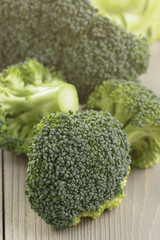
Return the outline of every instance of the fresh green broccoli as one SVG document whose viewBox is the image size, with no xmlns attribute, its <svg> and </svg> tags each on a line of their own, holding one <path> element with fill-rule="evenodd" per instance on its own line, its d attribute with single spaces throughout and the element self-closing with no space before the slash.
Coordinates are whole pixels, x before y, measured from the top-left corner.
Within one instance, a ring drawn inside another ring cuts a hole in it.
<svg viewBox="0 0 160 240">
<path fill-rule="evenodd" d="M 106 17 L 102 16 L 91 4 L 88 0 L 37 0 L 34 1 L 30 0 L 25 1 L 19 0 L 5 0 L 1 3 L 0 20 L 0 68 L 1 68 L 20 61 L 24 61 L 26 57 L 35 58 L 47 66 L 55 66 L 57 70 L 63 71 L 67 81 L 75 85 L 82 103 L 86 100 L 88 95 L 93 91 L 96 85 L 100 85 L 103 80 L 114 78 L 118 79 L 122 78 L 126 80 L 130 77 L 134 80 L 139 75 L 146 71 L 148 64 L 149 54 L 149 50 L 147 42 L 144 38 L 135 36 L 113 22 Z"/>
<path fill-rule="evenodd" d="M 96 88 L 94 92 L 90 95 L 85 109 L 95 109 L 109 112 L 119 120 L 123 125 L 123 129 L 127 134 L 128 141 L 130 142 L 130 152 L 132 160 L 132 164 L 137 167 L 143 168 L 147 168 L 153 165 L 158 163 L 158 156 L 160 153 L 160 99 L 152 91 L 141 85 L 135 82 L 127 82 L 123 80 L 115 81 L 117 80 L 107 80 L 109 81 L 104 81 L 102 85 Z"/>
<path fill-rule="evenodd" d="M 94 219 L 99 216 L 103 212 L 105 208 L 111 209 L 118 206 L 121 200 L 125 197 L 124 191 L 124 187 L 130 169 L 129 165 L 131 161 L 129 153 L 129 143 L 127 142 L 126 133 L 121 130 L 121 125 L 110 113 L 104 112 L 99 112 L 90 110 L 82 113 L 78 112 L 74 113 L 70 111 L 67 113 L 57 113 L 45 116 L 34 130 L 34 136 L 32 144 L 29 146 L 28 155 L 29 159 L 28 168 L 28 175 L 26 180 L 28 187 L 26 194 L 33 209 L 49 224 L 56 228 L 63 228 L 74 225 L 80 222 L 81 217 L 90 217 Z"/>
<path fill-rule="evenodd" d="M 114 19 L 123 26 L 130 32 L 134 32 L 136 34 L 140 34 L 146 36 L 150 43 L 152 43 L 160 40 L 160 29 L 159 25 L 160 19 L 160 1 L 158 0 L 122 0 L 124 1 L 116 0 L 91 0 L 91 2 L 96 8 L 101 9 L 99 10 L 103 12 L 103 15 L 106 15 L 113 19 Z"/>
<path fill-rule="evenodd" d="M 64 82 L 62 75 L 52 70 L 52 71 L 45 67 L 35 60 L 30 59 L 26 62 L 11 66 L 4 70 L 0 75 L 0 147 L 17 154 L 25 153 L 27 149 L 28 144 L 32 138 L 32 133 L 33 125 L 39 122 L 42 117 L 49 113 L 59 111 L 78 110 L 78 98 L 77 93 L 75 87 L 70 84 Z"/>
</svg>

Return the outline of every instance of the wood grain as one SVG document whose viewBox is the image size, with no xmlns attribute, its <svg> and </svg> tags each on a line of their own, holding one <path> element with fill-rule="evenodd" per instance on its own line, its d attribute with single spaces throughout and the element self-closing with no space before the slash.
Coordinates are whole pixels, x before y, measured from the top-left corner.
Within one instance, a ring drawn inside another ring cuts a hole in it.
<svg viewBox="0 0 160 240">
<path fill-rule="evenodd" d="M 2 162 L 2 151 L 0 148 L 0 240 L 4 239 L 3 238 L 3 179 L 2 168 L 3 170 L 2 165 L 3 165 Z"/>
<path fill-rule="evenodd" d="M 6 152 L 4 154 L 3 168 L 4 193 L 3 198 L 4 202 L 5 224 L 4 238 L 2 238 L 2 188 L 2 156 L 0 151 L 0 233 L 0 240 L 4 239 L 7 240 L 160 240 L 160 234 L 160 164 L 146 170 L 134 169 L 131 170 L 126 188 L 126 197 L 118 208 L 111 211 L 112 212 L 106 211 L 96 220 L 82 219 L 81 223 L 77 226 L 60 231 L 54 230 L 49 226 L 39 217 L 34 212 L 31 208 L 24 193 L 26 188 L 25 182 L 27 167 L 27 159 L 24 157 L 18 157 Z M 153 56 L 151 59 L 150 66 L 147 74 L 141 77 L 142 82 L 149 87 L 153 89 L 156 93 L 160 95 L 160 82 L 159 78 L 160 74 L 160 43 L 153 45 L 152 50 Z"/>
<path fill-rule="evenodd" d="M 77 226 L 61 231 L 54 230 L 48 225 L 30 209 L 30 206 L 25 196 L 24 192 L 26 188 L 25 182 L 27 165 L 27 159 L 22 157 L 17 157 L 5 152 L 4 170 L 5 172 L 4 182 L 5 188 L 5 231 L 7 240 L 73 240 L 132 240 L 137 239 L 154 240 L 158 240 L 160 235 L 160 230 L 159 226 L 160 218 L 160 190 L 159 186 L 160 178 L 159 174 L 160 170 L 160 164 L 146 170 L 132 169 L 128 179 L 126 190 L 126 199 L 122 201 L 120 206 L 110 212 L 106 211 L 96 220 L 85 219 Z"/>
</svg>

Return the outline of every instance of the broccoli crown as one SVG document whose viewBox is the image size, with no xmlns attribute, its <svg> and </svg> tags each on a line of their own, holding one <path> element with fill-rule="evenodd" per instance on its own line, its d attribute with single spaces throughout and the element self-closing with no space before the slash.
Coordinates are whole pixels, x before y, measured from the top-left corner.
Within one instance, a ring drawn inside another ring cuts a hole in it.
<svg viewBox="0 0 160 240">
<path fill-rule="evenodd" d="M 39 122 L 42 117 L 48 113 L 59 111 L 78 110 L 78 100 L 77 93 L 75 87 L 62 81 L 63 79 L 61 74 L 50 69 L 46 68 L 41 64 L 35 60 L 30 59 L 23 63 L 20 63 L 14 66 L 11 66 L 4 70 L 0 75 L 0 147 L 5 149 L 16 154 L 25 153 L 28 145 L 32 138 L 32 133 L 33 125 Z"/>
<path fill-rule="evenodd" d="M 56 228 L 62 228 L 74 225 L 79 222 L 82 216 L 90 216 L 94 218 L 99 215 L 106 207 L 111 208 L 120 202 L 114 198 L 122 198 L 123 192 L 123 182 L 128 174 L 130 161 L 129 149 L 129 145 L 126 139 L 126 134 L 121 130 L 121 126 L 119 122 L 107 112 L 99 112 L 90 110 L 82 113 L 75 113 L 71 112 L 65 113 L 57 113 L 45 116 L 34 130 L 35 135 L 32 143 L 29 148 L 28 155 L 29 158 L 27 182 L 28 186 L 27 194 L 32 208 L 49 224 Z"/>
<path fill-rule="evenodd" d="M 84 103 L 87 99 L 87 96 L 94 90 L 96 86 L 101 84 L 104 79 L 110 79 L 114 78 L 117 79 L 122 78 L 126 80 L 130 79 L 135 80 L 138 75 L 145 71 L 148 65 L 148 49 L 146 40 L 141 38 L 137 38 L 133 35 L 128 33 L 119 26 L 118 26 L 109 19 L 99 15 L 97 15 L 92 21 L 90 25 L 87 26 L 80 38 L 75 41 L 75 43 L 63 49 L 62 66 L 61 68 L 70 83 L 75 84 L 79 94 L 80 101 Z"/>
<path fill-rule="evenodd" d="M 123 130 L 127 133 L 127 137 L 131 145 L 132 164 L 138 167 L 146 168 L 155 164 L 158 162 L 158 155 L 160 152 L 160 98 L 158 97 L 150 90 L 136 82 L 131 81 L 127 82 L 123 80 L 107 80 L 109 81 L 104 81 L 102 85 L 96 88 L 94 92 L 90 95 L 86 107 L 88 109 L 93 109 L 105 111 L 108 111 L 120 121 L 123 125 Z"/>
<path fill-rule="evenodd" d="M 89 94 L 94 90 L 95 86 L 100 84 L 105 79 L 117 78 L 122 78 L 126 80 L 130 77 L 134 80 L 137 76 L 145 71 L 148 65 L 149 52 L 147 42 L 145 38 L 135 36 L 114 23 L 106 17 L 100 15 L 96 9 L 92 6 L 88 0 L 48 0 L 34 1 L 28 0 L 24 2 L 20 0 L 14 1 L 6 0 L 1 4 L 0 31 L 0 47 L 1 57 L 0 55 L 1 68 L 6 66 L 23 60 L 27 57 L 34 57 L 47 66 L 55 65 L 57 70 L 63 70 L 67 81 L 74 84 L 78 91 L 81 102 L 85 102 Z"/>
</svg>

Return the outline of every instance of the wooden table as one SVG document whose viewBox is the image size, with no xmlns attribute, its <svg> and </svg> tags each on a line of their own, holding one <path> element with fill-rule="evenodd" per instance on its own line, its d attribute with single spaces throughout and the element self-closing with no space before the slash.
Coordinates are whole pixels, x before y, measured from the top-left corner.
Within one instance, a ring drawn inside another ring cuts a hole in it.
<svg viewBox="0 0 160 240">
<path fill-rule="evenodd" d="M 27 159 L 24 157 L 18 157 L 9 153 L 0 151 L 0 240 L 4 239 L 5 240 L 159 240 L 160 238 L 160 164 L 146 170 L 134 169 L 131 170 L 125 192 L 126 192 L 126 198 L 122 202 L 120 206 L 110 212 L 106 210 L 97 220 L 82 219 L 81 223 L 75 227 L 69 228 L 65 230 L 61 231 L 54 230 L 49 226 L 31 210 L 24 192 L 26 188 L 25 182 L 27 165 Z M 156 93 L 160 95 L 160 44 L 154 44 L 151 49 L 152 55 L 149 68 L 148 73 L 141 78 L 143 83 L 147 86 L 153 89 Z"/>
</svg>

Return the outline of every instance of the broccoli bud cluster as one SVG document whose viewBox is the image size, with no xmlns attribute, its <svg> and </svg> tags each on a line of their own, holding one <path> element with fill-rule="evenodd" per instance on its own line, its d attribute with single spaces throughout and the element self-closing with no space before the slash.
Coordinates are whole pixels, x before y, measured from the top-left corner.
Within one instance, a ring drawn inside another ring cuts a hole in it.
<svg viewBox="0 0 160 240">
<path fill-rule="evenodd" d="M 0 74 L 0 148 L 4 148 L 6 150 L 17 154 L 26 153 L 29 144 L 32 139 L 32 131 L 34 124 L 37 124 L 43 116 L 50 113 L 60 111 L 66 111 L 70 110 L 77 111 L 79 107 L 77 91 L 74 86 L 63 81 L 64 79 L 61 73 L 54 71 L 54 68 L 50 69 L 46 68 L 40 63 L 33 59 L 28 59 L 27 61 L 14 65 L 10 66 L 2 71 Z"/>
<path fill-rule="evenodd" d="M 128 175 L 129 169 L 129 165 L 131 161 L 129 153 L 129 145 L 126 138 L 126 134 L 121 129 L 121 124 L 107 112 L 98 112 L 90 110 L 82 113 L 75 113 L 71 112 L 65 113 L 57 113 L 45 116 L 34 130 L 35 135 L 32 143 L 29 148 L 28 155 L 29 158 L 27 182 L 28 188 L 26 192 L 32 208 L 49 224 L 56 228 L 62 228 L 73 225 L 79 222 L 82 216 L 89 216 L 94 218 L 102 213 L 105 208 L 111 208 L 119 205 L 118 199 L 124 198 L 123 183 Z"/>
<path fill-rule="evenodd" d="M 122 78 L 126 80 L 130 78 L 134 79 L 139 75 L 146 71 L 148 64 L 149 52 L 147 40 L 141 37 L 135 36 L 113 22 L 106 17 L 100 15 L 98 11 L 91 4 L 88 0 L 34 0 L 36 1 L 28 0 L 24 1 L 18 0 L 14 1 L 10 0 L 6 0 L 1 3 L 0 20 L 0 68 L 4 68 L 8 65 L 16 63 L 20 61 L 24 61 L 26 57 L 35 58 L 47 66 L 55 66 L 57 70 L 63 70 L 67 81 L 75 85 L 78 91 L 80 102 L 85 102 L 89 94 L 94 90 L 95 86 L 100 84 L 105 79 L 117 78 L 116 79 Z"/>
<path fill-rule="evenodd" d="M 152 91 L 141 85 L 137 82 L 120 80 L 110 80 L 102 82 L 104 83 L 96 88 L 94 92 L 90 95 L 86 107 L 88 109 L 95 109 L 103 111 L 108 111 L 120 121 L 123 125 L 123 129 L 127 134 L 127 138 L 130 143 L 130 152 L 132 159 L 132 164 L 137 167 L 143 168 L 147 168 L 153 165 L 158 163 L 159 159 L 160 147 L 160 98 L 155 95 Z"/>
</svg>

